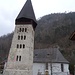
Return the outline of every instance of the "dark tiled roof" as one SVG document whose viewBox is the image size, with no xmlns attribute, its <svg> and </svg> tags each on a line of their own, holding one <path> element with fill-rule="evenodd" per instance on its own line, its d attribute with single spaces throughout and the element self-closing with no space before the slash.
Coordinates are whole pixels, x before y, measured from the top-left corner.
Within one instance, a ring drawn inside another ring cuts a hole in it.
<svg viewBox="0 0 75 75">
<path fill-rule="evenodd" d="M 55 62 L 60 63 L 69 63 L 63 56 L 59 50 L 57 49 L 59 48 L 52 48 L 48 49 L 35 49 L 34 52 L 34 63 L 36 62 L 39 63 L 43 63 L 50 62 L 57 63 Z"/>
<path fill-rule="evenodd" d="M 37 24 L 36 18 L 35 18 L 35 14 L 34 14 L 33 7 L 31 2 L 31 0 L 27 0 L 21 11 L 20 12 L 17 18 L 16 18 L 16 24 L 17 24 L 17 21 L 18 23 L 21 23 L 25 21 L 25 22 L 32 21 L 33 22 L 33 26 L 35 28 Z M 21 20 L 22 22 L 20 22 Z M 18 21 L 19 21 L 19 22 Z"/>
</svg>

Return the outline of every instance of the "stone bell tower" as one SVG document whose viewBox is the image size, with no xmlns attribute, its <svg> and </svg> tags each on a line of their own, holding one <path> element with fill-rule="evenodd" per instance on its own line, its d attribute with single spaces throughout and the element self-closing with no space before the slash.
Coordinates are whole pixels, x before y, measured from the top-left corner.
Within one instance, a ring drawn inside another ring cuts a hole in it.
<svg viewBox="0 0 75 75">
<path fill-rule="evenodd" d="M 16 25 L 13 37 L 11 46 L 9 54 L 7 63 L 5 65 L 3 75 L 32 75 L 33 58 L 34 44 L 34 32 L 37 25 L 37 24 L 34 13 L 32 5 L 31 0 L 27 0 L 21 11 L 15 21 L 15 25 Z"/>
</svg>

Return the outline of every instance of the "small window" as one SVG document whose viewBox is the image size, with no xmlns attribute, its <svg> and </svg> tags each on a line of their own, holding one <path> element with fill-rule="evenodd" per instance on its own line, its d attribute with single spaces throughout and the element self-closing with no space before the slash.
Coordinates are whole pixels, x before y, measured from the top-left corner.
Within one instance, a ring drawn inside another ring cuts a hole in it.
<svg viewBox="0 0 75 75">
<path fill-rule="evenodd" d="M 21 61 L 21 56 L 18 56 L 17 54 L 16 61 Z"/>
<path fill-rule="evenodd" d="M 27 32 L 27 28 L 25 28 L 25 32 Z"/>
<path fill-rule="evenodd" d="M 20 43 L 20 48 L 22 48 L 22 45 Z"/>
<path fill-rule="evenodd" d="M 64 67 L 63 69 L 63 64 L 61 64 L 61 70 L 63 73 L 64 69 L 63 71 Z"/>
<path fill-rule="evenodd" d="M 24 32 L 24 28 L 22 28 L 22 32 Z"/>
<path fill-rule="evenodd" d="M 21 61 L 21 56 L 19 56 L 19 61 Z"/>
<path fill-rule="evenodd" d="M 21 28 L 20 27 L 19 32 L 21 32 Z"/>
<path fill-rule="evenodd" d="M 46 63 L 46 70 L 48 70 L 48 63 Z"/>
<path fill-rule="evenodd" d="M 19 44 L 17 44 L 17 48 L 19 48 Z"/>
<path fill-rule="evenodd" d="M 50 56 L 49 52 L 47 55 L 47 58 L 51 57 Z"/>
<path fill-rule="evenodd" d="M 24 41 L 26 38 L 26 36 L 24 36 Z"/>
<path fill-rule="evenodd" d="M 23 44 L 23 48 L 25 48 L 25 44 Z"/>
<path fill-rule="evenodd" d="M 21 36 L 21 40 L 23 40 L 23 36 Z"/>
<path fill-rule="evenodd" d="M 18 40 L 20 40 L 20 36 L 18 34 Z"/>
<path fill-rule="evenodd" d="M 51 54 L 46 54 L 49 56 Z"/>
<path fill-rule="evenodd" d="M 18 61 L 18 55 L 16 58 L 16 61 Z"/>
</svg>

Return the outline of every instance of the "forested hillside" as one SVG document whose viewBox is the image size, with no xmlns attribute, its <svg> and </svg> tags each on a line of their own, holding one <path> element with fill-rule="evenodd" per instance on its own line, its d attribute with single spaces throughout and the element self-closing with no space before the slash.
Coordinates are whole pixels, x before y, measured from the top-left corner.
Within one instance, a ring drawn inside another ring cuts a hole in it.
<svg viewBox="0 0 75 75">
<path fill-rule="evenodd" d="M 75 63 L 75 58 L 74 60 L 75 54 L 75 42 L 74 42 L 70 40 L 69 39 L 69 38 L 71 34 L 75 29 L 75 12 L 72 12 L 68 13 L 57 13 L 46 15 L 42 17 L 38 20 L 38 24 L 35 31 L 35 48 L 44 48 L 55 47 L 59 46 L 60 48 L 60 50 L 67 59 L 69 61 L 72 63 Z M 0 37 L 0 61 L 3 61 L 7 59 L 5 58 L 7 58 L 10 47 L 11 41 L 13 34 L 13 33 L 9 34 L 8 34 Z"/>
</svg>

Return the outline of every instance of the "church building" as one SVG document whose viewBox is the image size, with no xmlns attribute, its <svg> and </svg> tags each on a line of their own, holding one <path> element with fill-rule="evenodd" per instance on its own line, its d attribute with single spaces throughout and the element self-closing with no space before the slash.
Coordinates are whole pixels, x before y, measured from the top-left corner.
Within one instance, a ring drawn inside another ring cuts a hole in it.
<svg viewBox="0 0 75 75">
<path fill-rule="evenodd" d="M 3 75 L 32 75 L 33 62 L 33 58 L 34 44 L 34 35 L 35 29 L 37 25 L 36 19 L 34 13 L 32 5 L 31 0 L 27 0 L 25 4 L 17 17 L 15 21 L 15 29 L 13 37 L 11 46 L 10 51 L 8 57 L 7 63 L 5 64 L 4 69 Z"/>
<path fill-rule="evenodd" d="M 34 50 L 34 35 L 37 24 L 37 23 L 33 9 L 33 7 L 31 1 L 32 0 L 27 0 L 25 4 L 17 17 L 15 21 L 15 28 L 13 37 L 10 50 L 9 53 L 7 62 L 5 63 L 3 75 L 68 75 L 69 73 L 69 68 L 68 70 L 69 64 L 69 63 L 62 55 L 59 50 L 55 48 L 53 49 L 54 48 L 50 49 L 41 49 L 37 50 L 39 49 Z"/>
<path fill-rule="evenodd" d="M 48 49 L 35 49 L 34 52 L 34 58 L 33 62 L 34 60 L 33 67 L 33 75 L 70 75 L 69 72 L 69 63 L 64 57 L 61 53 L 59 49 L 60 48 L 50 48 Z"/>
</svg>

